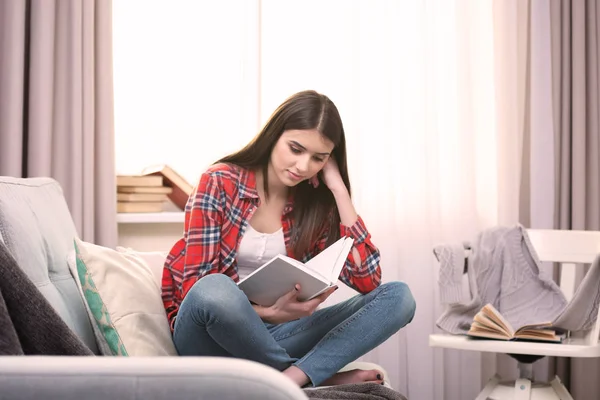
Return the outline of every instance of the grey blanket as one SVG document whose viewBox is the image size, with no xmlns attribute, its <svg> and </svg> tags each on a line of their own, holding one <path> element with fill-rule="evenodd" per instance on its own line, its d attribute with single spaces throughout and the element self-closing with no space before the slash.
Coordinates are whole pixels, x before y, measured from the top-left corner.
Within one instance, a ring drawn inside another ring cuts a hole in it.
<svg viewBox="0 0 600 400">
<path fill-rule="evenodd" d="M 565 297 L 551 277 L 540 268 L 541 264 L 524 227 L 519 225 L 512 227 L 496 227 L 481 232 L 473 243 L 458 243 L 452 246 L 436 246 L 434 253 L 440 262 L 440 277 L 439 282 L 442 302 L 449 306 L 437 321 L 437 326 L 447 332 L 454 334 L 467 334 L 475 314 L 487 303 L 492 304 L 508 321 L 515 328 L 528 324 L 550 322 L 560 315 L 567 305 Z M 467 260 L 466 271 L 469 282 L 469 293 L 465 296 L 461 291 L 461 282 L 465 267 L 464 248 L 470 248 L 471 252 Z"/>
<path fill-rule="evenodd" d="M 0 240 L 0 355 L 94 355 L 67 326 L 53 308 L 18 265 L 4 244 Z"/>
<path fill-rule="evenodd" d="M 307 389 L 303 389 L 309 399 L 319 400 L 319 399 L 342 400 L 350 399 L 355 400 L 408 400 L 398 392 L 394 390 L 376 383 L 356 383 L 354 384 L 347 384 L 323 388 Z"/>
<path fill-rule="evenodd" d="M 597 318 L 600 304 L 600 255 L 597 255 L 590 267 L 583 280 L 578 287 L 573 297 L 561 314 L 553 321 L 553 325 L 568 330 L 577 332 L 591 329 Z"/>
<path fill-rule="evenodd" d="M 449 306 L 437 322 L 437 326 L 447 332 L 455 334 L 463 334 L 468 331 L 475 315 L 485 304 L 491 303 L 509 322 L 515 328 L 528 324 L 550 322 L 556 327 L 572 331 L 580 331 L 590 329 L 595 322 L 600 304 L 600 254 L 596 257 L 570 302 L 566 301 L 565 297 L 551 277 L 541 269 L 541 263 L 529 239 L 526 229 L 520 225 L 512 227 L 497 227 L 481 232 L 473 243 L 466 242 L 447 245 L 435 246 L 434 253 L 440 263 L 439 280 L 441 302 Z M 465 273 L 468 277 L 468 294 L 462 289 L 462 280 Z M 470 249 L 470 255 L 465 259 L 465 249 Z"/>
</svg>

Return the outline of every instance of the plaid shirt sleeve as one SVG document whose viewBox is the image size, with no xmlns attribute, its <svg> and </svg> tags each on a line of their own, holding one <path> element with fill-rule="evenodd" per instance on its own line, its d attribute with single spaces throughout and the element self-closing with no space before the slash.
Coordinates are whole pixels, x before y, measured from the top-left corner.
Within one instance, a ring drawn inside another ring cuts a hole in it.
<svg viewBox="0 0 600 400">
<path fill-rule="evenodd" d="M 380 253 L 376 246 L 371 242 L 371 237 L 360 215 L 357 221 L 350 227 L 340 224 L 340 235 L 353 238 L 354 240 L 353 247 L 349 254 L 339 279 L 346 284 L 361 293 L 365 294 L 373 290 L 381 284 Z M 317 249 L 315 255 L 324 250 L 327 240 L 329 232 L 325 231 L 322 235 L 317 244 Z M 353 249 L 356 249 L 360 257 L 360 264 L 354 261 Z"/>
<path fill-rule="evenodd" d="M 201 179 L 194 197 L 188 206 L 185 230 L 186 247 L 184 251 L 185 259 L 183 270 L 182 291 L 184 297 L 197 280 L 208 274 L 221 272 L 219 259 L 222 221 L 221 189 L 214 175 L 205 174 Z"/>
<path fill-rule="evenodd" d="M 222 218 L 221 189 L 217 177 L 209 174 L 203 174 L 197 187 L 195 194 L 188 200 L 185 213 L 184 236 L 174 247 L 167 258 L 162 284 L 163 288 L 163 301 L 172 328 L 179 305 L 176 299 L 183 299 L 196 281 L 206 275 L 221 272 L 219 253 L 220 247 Z"/>
</svg>

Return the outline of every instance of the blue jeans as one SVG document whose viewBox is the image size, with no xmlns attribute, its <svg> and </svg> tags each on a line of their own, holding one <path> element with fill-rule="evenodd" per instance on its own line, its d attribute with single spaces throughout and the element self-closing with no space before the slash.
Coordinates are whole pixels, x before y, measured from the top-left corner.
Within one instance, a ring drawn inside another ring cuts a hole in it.
<svg viewBox="0 0 600 400">
<path fill-rule="evenodd" d="M 183 356 L 216 356 L 241 358 L 256 361 L 282 371 L 293 365 L 301 369 L 315 386 L 333 375 L 344 366 L 376 347 L 411 321 L 415 312 L 415 301 L 407 285 L 400 282 L 385 283 L 366 295 L 358 295 L 344 302 L 316 311 L 310 316 L 276 325 L 263 322 L 243 292 L 237 286 L 231 278 L 221 274 L 211 274 L 197 281 L 183 300 L 175 322 L 173 338 L 178 353 Z"/>
</svg>

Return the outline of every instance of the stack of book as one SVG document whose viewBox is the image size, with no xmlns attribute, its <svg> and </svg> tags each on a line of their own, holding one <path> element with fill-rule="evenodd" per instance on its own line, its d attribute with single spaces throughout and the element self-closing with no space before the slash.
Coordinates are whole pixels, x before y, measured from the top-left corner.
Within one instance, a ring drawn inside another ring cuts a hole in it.
<svg viewBox="0 0 600 400">
<path fill-rule="evenodd" d="M 192 194 L 193 188 L 187 181 L 167 165 L 162 164 L 145 168 L 140 175 L 121 175 L 117 176 L 117 213 L 163 212 L 166 203 L 171 202 L 180 210 L 184 210 L 189 196 Z"/>
<path fill-rule="evenodd" d="M 189 197 L 193 191 L 193 186 L 174 170 L 166 164 L 160 164 L 145 168 L 142 173 L 142 175 L 147 176 L 158 177 L 162 179 L 165 186 L 172 189 L 167 196 L 180 210 L 184 210 Z"/>
<path fill-rule="evenodd" d="M 117 213 L 123 213 L 162 212 L 165 204 L 168 200 L 168 195 L 172 192 L 172 188 L 164 186 L 162 176 L 121 175 L 117 177 Z"/>
</svg>

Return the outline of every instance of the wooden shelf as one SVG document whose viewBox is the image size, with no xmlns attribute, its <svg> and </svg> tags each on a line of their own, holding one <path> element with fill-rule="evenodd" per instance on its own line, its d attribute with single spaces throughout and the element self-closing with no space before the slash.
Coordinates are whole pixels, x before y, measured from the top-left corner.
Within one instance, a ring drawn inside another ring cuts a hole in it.
<svg viewBox="0 0 600 400">
<path fill-rule="evenodd" d="M 117 223 L 122 224 L 153 223 L 183 223 L 185 212 L 161 212 L 159 213 L 117 213 Z"/>
</svg>

